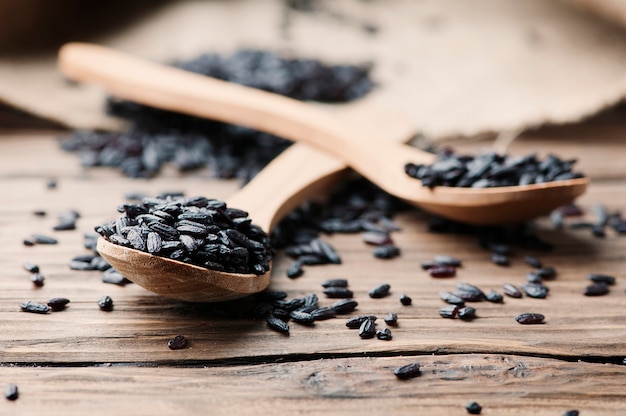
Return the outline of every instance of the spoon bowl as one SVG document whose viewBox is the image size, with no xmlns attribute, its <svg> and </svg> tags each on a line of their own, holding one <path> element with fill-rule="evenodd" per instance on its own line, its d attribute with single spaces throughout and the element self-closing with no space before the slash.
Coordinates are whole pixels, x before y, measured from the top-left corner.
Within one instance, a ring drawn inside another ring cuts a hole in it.
<svg viewBox="0 0 626 416">
<path fill-rule="evenodd" d="M 98 238 L 97 250 L 117 271 L 130 280 L 148 290 L 167 297 L 193 302 L 217 302 L 231 300 L 239 298 L 262 291 L 270 284 L 270 272 L 261 275 L 229 273 L 212 270 L 133 249 L 111 243 L 103 238 Z"/>
<path fill-rule="evenodd" d="M 558 207 L 571 202 L 585 191 L 589 182 L 587 178 L 583 178 L 528 185 L 487 188 L 423 187 L 420 181 L 404 174 L 404 166 L 407 162 L 428 164 L 434 161 L 434 155 L 404 144 L 384 142 L 380 136 L 356 129 L 337 118 L 311 105 L 293 99 L 142 60 L 101 46 L 75 43 L 63 46 L 59 54 L 59 66 L 62 72 L 71 79 L 103 85 L 115 96 L 160 108 L 245 126 L 270 133 L 294 141 L 307 143 L 339 158 L 385 191 L 437 215 L 454 220 L 481 225 L 518 222 L 546 214 Z"/>
</svg>

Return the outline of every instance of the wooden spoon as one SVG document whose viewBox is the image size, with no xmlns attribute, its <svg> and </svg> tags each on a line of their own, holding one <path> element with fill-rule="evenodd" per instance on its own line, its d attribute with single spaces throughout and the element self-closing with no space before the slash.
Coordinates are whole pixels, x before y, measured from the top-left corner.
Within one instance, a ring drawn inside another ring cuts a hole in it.
<svg viewBox="0 0 626 416">
<path fill-rule="evenodd" d="M 423 187 L 421 182 L 403 173 L 406 162 L 433 163 L 434 155 L 400 143 L 383 143 L 380 137 L 358 130 L 309 104 L 274 94 L 210 78 L 136 58 L 102 46 L 74 43 L 63 46 L 59 54 L 59 65 L 62 72 L 71 79 L 103 85 L 115 96 L 165 109 L 250 127 L 295 141 L 307 142 L 343 160 L 354 169 L 386 191 L 437 215 L 464 222 L 478 224 L 493 224 L 522 221 L 546 214 L 556 208 L 572 201 L 586 190 L 588 179 L 584 178 L 521 186 L 485 188 Z"/>
<path fill-rule="evenodd" d="M 286 214 L 314 195 L 328 190 L 348 168 L 342 161 L 319 150 L 302 143 L 291 146 L 272 161 L 245 186 L 227 200 L 229 206 L 246 210 L 252 220 L 267 232 Z M 263 275 L 227 273 L 211 270 L 114 244 L 100 237 L 97 247 L 98 252 L 119 272 L 133 282 L 155 293 L 169 297 L 194 302 L 218 302 L 244 297 L 264 290 L 270 282 L 270 272 Z M 406 119 L 393 113 L 377 111 L 372 114 L 372 106 L 358 103 L 339 110 L 346 119 L 365 119 L 368 130 L 385 129 L 387 139 L 399 142 L 408 141 L 414 134 L 413 125 Z M 386 128 L 391 123 L 392 129 Z"/>
<path fill-rule="evenodd" d="M 224 301 L 241 297 L 264 290 L 269 284 L 270 272 L 263 275 L 230 273 L 216 271 L 114 244 L 100 237 L 96 249 L 113 267 L 128 279 L 153 292 L 170 297 L 189 301 L 208 302 Z M 305 146 L 292 146 L 276 158 L 251 181 L 227 201 L 228 206 L 246 210 L 253 222 L 261 227 L 264 231 L 269 232 L 276 221 L 305 200 L 319 189 L 334 179 L 334 174 L 342 170 L 327 169 L 327 155 Z"/>
</svg>

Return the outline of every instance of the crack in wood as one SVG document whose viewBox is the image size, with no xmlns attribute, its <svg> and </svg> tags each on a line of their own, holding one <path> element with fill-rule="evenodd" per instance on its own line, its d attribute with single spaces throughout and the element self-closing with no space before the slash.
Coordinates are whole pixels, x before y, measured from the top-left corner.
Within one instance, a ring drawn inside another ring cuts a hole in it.
<svg viewBox="0 0 626 416">
<path fill-rule="evenodd" d="M 163 367 L 186 368 L 221 367 L 230 367 L 248 365 L 263 365 L 267 364 L 307 362 L 326 359 L 413 357 L 439 355 L 446 356 L 469 356 L 478 354 L 488 356 L 503 356 L 507 363 L 511 357 L 521 357 L 547 359 L 569 362 L 580 362 L 600 364 L 611 364 L 626 365 L 625 356 L 570 356 L 546 354 L 506 353 L 488 353 L 477 351 L 458 352 L 450 353 L 414 351 L 403 351 L 399 352 L 387 351 L 384 352 L 332 353 L 298 354 L 283 356 L 275 356 L 271 355 L 244 357 L 234 357 L 226 359 L 204 360 L 189 359 L 177 360 L 142 361 L 128 361 L 108 362 L 90 361 L 56 362 L 52 361 L 38 362 L 33 361 L 25 362 L 0 362 L 0 368 L 5 367 L 107 367 L 111 366 L 122 367 Z M 528 369 L 522 361 L 517 361 L 506 370 L 520 377 L 524 377 L 524 371 Z M 495 366 L 486 366 L 473 366 L 464 369 L 469 372 L 489 370 Z M 448 364 L 440 360 L 439 364 Z"/>
</svg>

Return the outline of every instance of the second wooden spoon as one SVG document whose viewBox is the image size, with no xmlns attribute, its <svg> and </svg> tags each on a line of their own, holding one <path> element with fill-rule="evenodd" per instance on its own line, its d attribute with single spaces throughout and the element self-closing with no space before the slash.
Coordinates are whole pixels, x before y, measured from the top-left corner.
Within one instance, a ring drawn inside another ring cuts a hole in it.
<svg viewBox="0 0 626 416">
<path fill-rule="evenodd" d="M 435 156 L 406 145 L 386 143 L 374 135 L 357 131 L 341 121 L 309 104 L 274 94 L 214 79 L 142 60 L 102 46 L 75 43 L 64 45 L 59 54 L 59 66 L 63 73 L 71 79 L 103 85 L 115 96 L 165 109 L 250 127 L 292 140 L 306 142 L 342 159 L 350 166 L 386 191 L 435 214 L 463 222 L 478 224 L 493 224 L 522 221 L 545 214 L 556 208 L 572 201 L 586 190 L 588 179 L 584 178 L 529 185 L 475 189 L 469 188 L 437 187 L 432 189 L 421 186 L 421 182 L 406 175 L 403 168 L 406 163 L 432 163 Z"/>
</svg>

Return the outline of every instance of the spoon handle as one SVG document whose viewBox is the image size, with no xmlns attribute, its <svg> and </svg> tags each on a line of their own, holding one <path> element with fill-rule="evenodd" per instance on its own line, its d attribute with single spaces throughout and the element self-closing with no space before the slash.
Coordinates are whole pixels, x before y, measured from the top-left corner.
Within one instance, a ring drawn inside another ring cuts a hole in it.
<svg viewBox="0 0 626 416">
<path fill-rule="evenodd" d="M 79 43 L 68 43 L 59 50 L 58 65 L 63 74 L 74 80 L 102 85 L 114 96 L 147 104 L 159 108 L 246 126 L 277 135 L 281 137 L 301 136 L 313 126 L 325 126 L 333 120 L 308 105 L 295 100 L 259 90 L 235 84 L 176 68 L 152 62 L 99 45 Z"/>
<path fill-rule="evenodd" d="M 341 178 L 347 167 L 342 161 L 304 144 L 300 143 L 291 146 L 274 159 L 264 168 L 247 184 L 226 200 L 229 206 L 246 210 L 253 222 L 267 232 L 271 231 L 278 221 L 298 206 L 315 195 L 322 194 Z"/>
<path fill-rule="evenodd" d="M 103 46 L 79 43 L 68 43 L 60 49 L 58 59 L 59 69 L 67 76 L 74 80 L 102 85 L 114 96 L 150 105 L 159 108 L 249 127 L 297 142 L 304 142 L 323 149 L 330 154 L 335 154 L 353 166 L 367 165 L 381 158 L 380 137 L 372 137 L 367 130 L 355 128 L 310 104 L 286 97 L 212 78 L 176 68 L 150 62 Z M 413 161 L 419 162 L 421 152 L 415 150 L 412 155 Z M 432 155 L 423 154 L 424 161 L 432 161 Z M 373 141 L 373 146 L 363 145 L 368 140 Z"/>
</svg>

